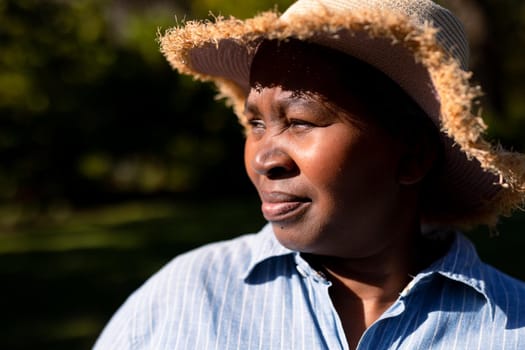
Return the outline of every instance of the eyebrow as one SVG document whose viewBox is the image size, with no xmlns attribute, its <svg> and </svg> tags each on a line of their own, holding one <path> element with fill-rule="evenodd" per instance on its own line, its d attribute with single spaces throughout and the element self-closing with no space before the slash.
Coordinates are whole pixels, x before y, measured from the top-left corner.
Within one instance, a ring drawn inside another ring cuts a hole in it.
<svg viewBox="0 0 525 350">
<path fill-rule="evenodd" d="M 254 104 L 252 102 L 251 104 L 247 98 L 244 107 L 243 113 L 245 116 L 249 114 L 252 115 L 259 115 L 261 114 L 259 108 Z"/>
<path fill-rule="evenodd" d="M 284 113 L 293 105 L 297 105 L 306 106 L 310 108 L 316 109 L 320 109 L 325 108 L 320 101 L 316 101 L 313 97 L 307 94 L 295 94 L 293 93 L 289 96 L 278 98 L 275 102 L 275 106 L 278 112 L 279 117 L 287 113 Z M 251 103 L 248 98 L 246 100 L 243 113 L 246 115 L 260 116 L 261 112 L 255 103 Z"/>
</svg>

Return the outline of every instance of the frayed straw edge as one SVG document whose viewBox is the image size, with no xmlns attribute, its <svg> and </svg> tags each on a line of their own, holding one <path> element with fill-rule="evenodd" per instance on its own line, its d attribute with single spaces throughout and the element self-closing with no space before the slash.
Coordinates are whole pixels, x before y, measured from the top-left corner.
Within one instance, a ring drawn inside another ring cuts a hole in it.
<svg viewBox="0 0 525 350">
<path fill-rule="evenodd" d="M 191 75 L 198 80 L 215 82 L 220 92 L 219 97 L 227 99 L 227 104 L 232 106 L 242 124 L 245 125 L 242 111 L 246 95 L 239 86 L 228 80 L 202 74 L 193 70 L 188 58 L 191 49 L 211 43 L 217 44 L 225 38 L 236 40 L 240 43 L 247 44 L 261 38 L 282 40 L 293 37 L 303 40 L 308 39 L 321 30 L 327 33 L 335 33 L 343 28 L 353 31 L 366 31 L 372 37 L 387 37 L 394 43 L 400 43 L 414 54 L 416 61 L 427 67 L 441 100 L 442 130 L 456 142 L 469 158 L 476 158 L 484 169 L 499 176 L 501 189 L 494 199 L 468 217 L 448 218 L 448 222 L 454 225 L 467 226 L 478 224 L 496 225 L 499 215 L 510 215 L 512 210 L 523 208 L 525 201 L 525 155 L 507 151 L 486 141 L 483 136 L 487 128 L 478 112 L 474 117 L 470 112 L 481 96 L 481 88 L 470 84 L 471 73 L 463 71 L 457 62 L 446 53 L 436 41 L 436 29 L 426 22 L 421 28 L 415 26 L 403 16 L 383 13 L 379 11 L 366 11 L 343 17 L 336 14 L 323 13 L 305 18 L 295 18 L 293 25 L 280 21 L 278 13 L 270 10 L 244 22 L 234 18 L 225 19 L 221 17 L 215 18 L 215 22 L 203 22 L 191 21 L 166 31 L 159 39 L 161 50 L 173 67 L 183 74 Z"/>
</svg>

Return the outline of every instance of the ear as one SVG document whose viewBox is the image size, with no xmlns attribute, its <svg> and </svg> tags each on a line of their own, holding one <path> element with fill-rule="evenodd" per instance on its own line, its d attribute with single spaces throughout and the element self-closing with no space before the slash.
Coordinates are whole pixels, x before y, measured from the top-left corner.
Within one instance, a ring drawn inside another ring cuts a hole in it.
<svg viewBox="0 0 525 350">
<path fill-rule="evenodd" d="M 415 185 L 421 182 L 425 176 L 429 173 L 437 160 L 438 146 L 435 139 L 426 133 L 422 133 L 417 137 L 405 143 L 404 147 L 404 151 L 400 160 L 399 166 L 398 179 L 399 183 L 406 186 Z"/>
</svg>

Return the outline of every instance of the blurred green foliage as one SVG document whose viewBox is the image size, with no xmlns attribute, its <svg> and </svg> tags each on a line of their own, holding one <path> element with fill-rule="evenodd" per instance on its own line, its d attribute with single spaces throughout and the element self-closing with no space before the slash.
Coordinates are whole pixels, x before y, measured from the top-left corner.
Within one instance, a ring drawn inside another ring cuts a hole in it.
<svg viewBox="0 0 525 350">
<path fill-rule="evenodd" d="M 242 133 L 231 111 L 213 99 L 215 92 L 210 85 L 196 83 L 173 72 L 159 52 L 156 40 L 157 33 L 186 19 L 212 19 L 209 13 L 244 18 L 276 6 L 282 12 L 293 0 L 176 0 L 0 0 L 0 279 L 2 283 L 0 349 L 88 349 L 111 314 L 144 279 L 175 255 L 206 242 L 230 237 L 236 233 L 256 230 L 262 223 L 253 190 L 244 174 L 242 156 Z M 486 92 L 484 111 L 491 127 L 490 133 L 512 148 L 525 151 L 525 3 L 521 0 L 440 0 L 465 19 L 473 46 L 472 65 L 475 80 L 480 82 Z M 502 221 L 500 238 L 489 241 L 487 232 L 478 231 L 471 234 L 485 260 L 524 280 L 521 230 L 525 221 L 524 215 L 517 215 L 514 219 Z"/>
<path fill-rule="evenodd" d="M 271 10 L 275 10 L 282 12 L 292 3 L 295 1 L 291 0 L 265 0 L 253 1 L 255 0 L 239 1 L 209 0 L 191 1 L 191 11 L 193 16 L 197 18 L 203 18 L 209 14 L 227 16 L 233 16 L 239 18 L 247 18 L 263 11 Z"/>
<path fill-rule="evenodd" d="M 125 199 L 167 195 L 251 194 L 250 186 L 243 173 L 241 132 L 230 110 L 213 100 L 214 92 L 212 86 L 193 83 L 190 78 L 178 76 L 167 64 L 158 50 L 155 35 L 183 19 L 210 18 L 209 13 L 246 17 L 267 9 L 284 10 L 292 1 L 253 0 L 238 2 L 219 0 L 174 1 L 118 0 L 109 1 L 95 0 L 62 1 L 58 0 L 3 0 L 0 4 L 0 156 L 2 168 L 0 172 L 0 204 L 18 207 L 24 217 L 49 212 L 58 207 L 94 205 Z M 484 31 L 472 36 L 474 44 L 473 69 L 487 92 L 485 111 L 492 127 L 490 132 L 512 148 L 525 149 L 525 59 L 525 4 L 517 0 L 470 0 L 461 2 L 440 1 L 467 12 L 460 4 L 476 4 L 475 8 L 481 15 L 477 17 L 470 10 L 466 18 L 478 19 L 470 28 L 483 25 Z"/>
<path fill-rule="evenodd" d="M 56 350 L 90 349 L 109 318 L 130 294 L 158 269 L 177 254 L 211 241 L 231 238 L 240 232 L 253 232 L 262 226 L 263 221 L 259 212 L 258 203 L 241 198 L 233 198 L 226 200 L 201 200 L 132 202 L 76 212 L 59 222 L 49 220 L 21 228 L 15 233 L 0 236 L 0 278 L 2 285 L 0 304 L 2 315 L 0 319 L 0 348 L 11 350 L 27 349 Z"/>
<path fill-rule="evenodd" d="M 247 187 L 242 174 L 242 133 L 230 111 L 213 100 L 214 91 L 210 86 L 192 83 L 191 79 L 177 76 L 160 55 L 156 41 L 157 30 L 175 24 L 175 15 L 184 9 L 169 6 L 167 2 L 109 2 L 97 0 L 68 1 L 6 0 L 0 4 L 0 156 L 3 165 L 0 174 L 0 203 L 18 206 L 29 212 L 46 212 L 57 206 L 98 204 L 124 198 L 177 193 L 242 193 Z"/>
</svg>

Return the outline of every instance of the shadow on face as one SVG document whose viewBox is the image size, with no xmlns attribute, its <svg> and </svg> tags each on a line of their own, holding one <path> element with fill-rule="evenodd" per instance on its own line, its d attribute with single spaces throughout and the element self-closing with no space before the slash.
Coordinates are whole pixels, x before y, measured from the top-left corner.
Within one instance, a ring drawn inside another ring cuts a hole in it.
<svg viewBox="0 0 525 350">
<path fill-rule="evenodd" d="M 250 86 L 257 89 L 268 87 L 281 86 L 283 90 L 288 90 L 300 94 L 313 94 L 319 96 L 326 102 L 348 111 L 352 116 L 367 115 L 368 121 L 377 123 L 393 134 L 401 134 L 413 128 L 414 123 L 419 125 L 429 119 L 421 109 L 399 86 L 383 73 L 366 63 L 339 51 L 315 44 L 293 39 L 285 41 L 271 40 L 263 41 L 259 46 L 251 67 Z"/>
<path fill-rule="evenodd" d="M 382 72 L 366 63 L 339 51 L 319 45 L 294 39 L 289 39 L 285 41 L 271 40 L 263 41 L 258 48 L 251 67 L 250 86 L 254 89 L 272 88 L 278 86 L 297 95 L 305 95 L 313 97 L 329 109 L 345 111 L 351 122 L 364 128 L 368 125 L 379 126 L 390 136 L 399 140 L 404 144 L 410 157 L 411 167 L 415 169 L 431 182 L 433 170 L 440 166 L 442 154 L 442 147 L 438 130 L 422 109 L 398 85 Z"/>
</svg>

